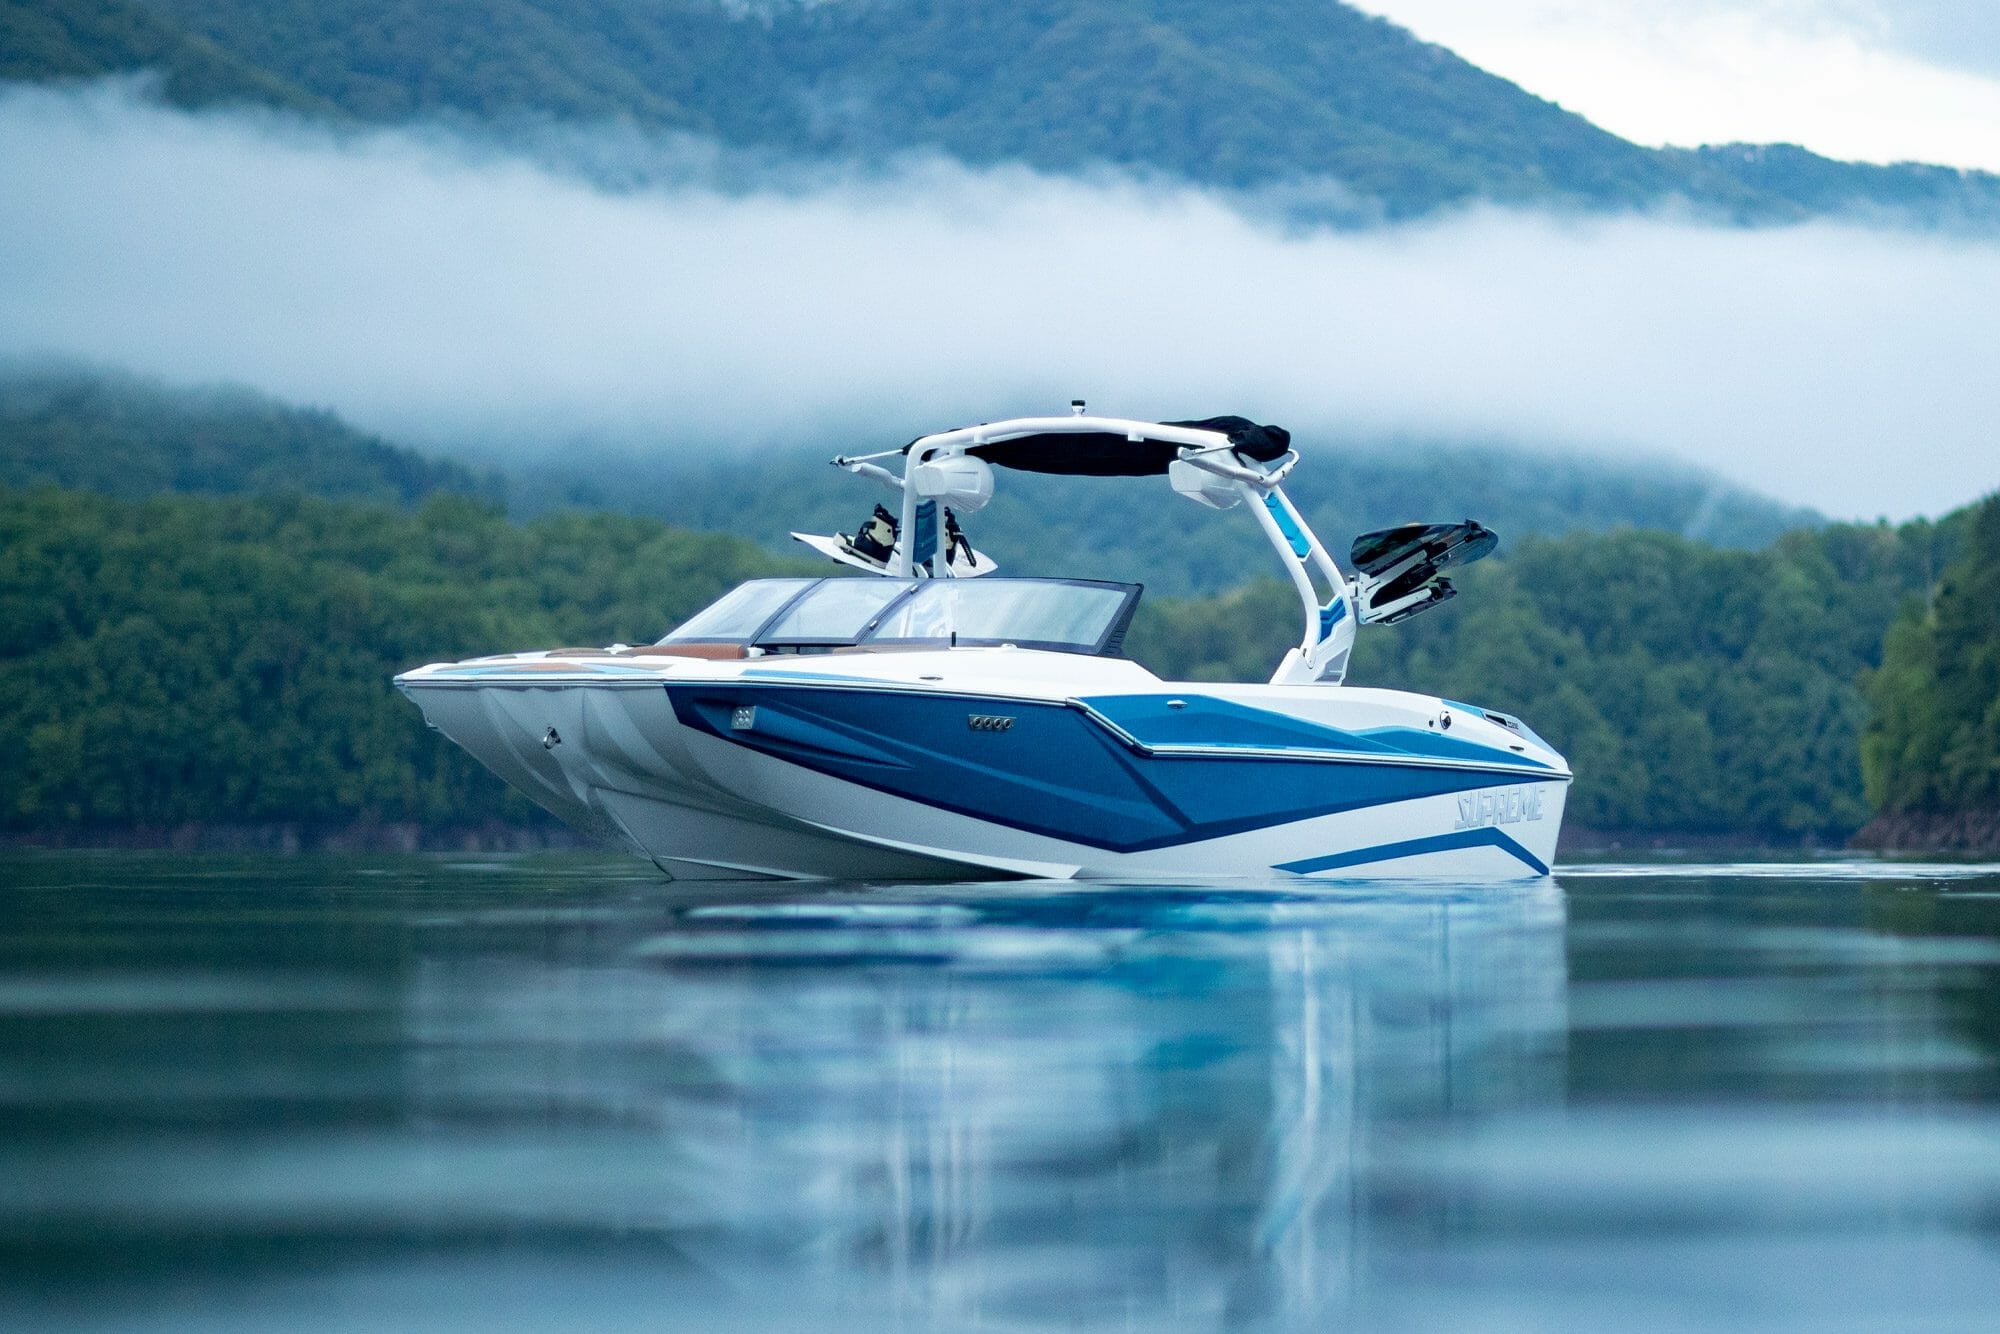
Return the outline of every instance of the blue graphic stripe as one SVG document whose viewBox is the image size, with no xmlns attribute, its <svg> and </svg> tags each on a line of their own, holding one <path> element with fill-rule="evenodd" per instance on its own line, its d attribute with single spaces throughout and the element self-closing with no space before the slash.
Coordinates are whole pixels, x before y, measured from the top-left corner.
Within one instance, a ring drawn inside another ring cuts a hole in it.
<svg viewBox="0 0 2000 1334">
<path fill-rule="evenodd" d="M 1418 728 L 1395 726 L 1352 731 L 1207 696 L 1190 695 L 1177 700 L 1178 707 L 1156 694 L 1081 697 L 1078 702 L 1144 747 L 1196 747 L 1212 750 L 1243 749 L 1284 750 L 1468 761 L 1498 769 L 1549 772 L 1552 766 L 1531 757 Z"/>
<path fill-rule="evenodd" d="M 671 683 L 664 685 L 679 720 L 687 726 L 787 762 L 883 792 L 1024 831 L 1123 852 L 1176 846 L 1346 811 L 1480 789 L 1493 783 L 1492 773 L 1444 768 L 1218 754 L 1184 758 L 1137 753 L 1082 710 L 1064 704 L 1026 700 L 981 702 L 980 710 L 1013 720 L 1001 731 L 974 731 L 969 727 L 968 700 L 896 690 L 872 691 L 774 683 Z M 737 708 L 755 706 L 746 726 L 737 725 Z"/>
<path fill-rule="evenodd" d="M 1264 498 L 1264 503 L 1297 557 L 1303 560 L 1310 555 L 1310 545 L 1286 506 L 1276 493 L 1267 493 Z"/>
<path fill-rule="evenodd" d="M 1495 847 L 1514 856 L 1538 875 L 1547 875 L 1550 868 L 1521 844 L 1499 829 L 1487 827 L 1366 848 L 1281 864 L 1272 869 L 1303 875 L 1406 857 L 1485 846 Z"/>
</svg>

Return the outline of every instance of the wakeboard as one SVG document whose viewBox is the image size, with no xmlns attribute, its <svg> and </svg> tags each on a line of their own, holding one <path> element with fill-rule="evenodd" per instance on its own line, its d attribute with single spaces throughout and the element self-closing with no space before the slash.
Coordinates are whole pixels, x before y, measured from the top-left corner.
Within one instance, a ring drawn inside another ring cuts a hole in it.
<svg viewBox="0 0 2000 1334">
<path fill-rule="evenodd" d="M 1426 563 L 1441 569 L 1447 566 L 1467 564 L 1491 553 L 1497 547 L 1498 535 L 1477 522 L 1470 520 L 1454 524 L 1432 524 L 1412 523 L 1360 535 L 1351 546 L 1351 562 L 1359 574 L 1376 578 L 1398 567 L 1414 555 L 1421 553 Z"/>
<path fill-rule="evenodd" d="M 1432 608 L 1455 595 L 1456 590 L 1440 573 L 1447 567 L 1469 564 L 1491 553 L 1497 547 L 1498 535 L 1476 522 L 1469 520 L 1455 524 L 1407 524 L 1362 535 L 1351 544 L 1351 560 L 1358 573 L 1357 583 L 1358 619 L 1367 624 L 1392 624 Z"/>
<path fill-rule="evenodd" d="M 878 560 L 856 550 L 845 536 L 836 534 L 831 536 L 792 532 L 791 537 L 838 563 L 879 575 L 888 573 L 895 552 L 892 548 L 891 560 Z M 993 573 L 997 567 L 993 558 L 968 546 L 955 547 L 950 564 L 951 574 L 957 577 L 975 577 Z"/>
</svg>

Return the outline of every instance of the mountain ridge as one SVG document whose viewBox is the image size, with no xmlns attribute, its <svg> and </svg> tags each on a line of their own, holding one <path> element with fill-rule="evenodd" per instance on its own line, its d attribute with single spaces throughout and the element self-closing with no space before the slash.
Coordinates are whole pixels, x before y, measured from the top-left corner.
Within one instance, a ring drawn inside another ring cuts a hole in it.
<svg viewBox="0 0 2000 1334">
<path fill-rule="evenodd" d="M 444 118 L 497 127 L 537 118 L 701 135 L 727 147 L 809 160 L 875 161 L 929 150 L 979 166 L 1012 161 L 1060 174 L 1109 165 L 1236 191 L 1312 180 L 1338 182 L 1350 197 L 1315 204 L 1314 220 L 1354 226 L 1413 217 L 1472 202 L 1616 211 L 1680 205 L 1734 224 L 1779 224 L 1832 215 L 1899 224 L 2000 230 L 2000 176 L 1941 167 L 1841 163 L 1786 144 L 1652 150 L 1629 142 L 1382 19 L 1337 3 L 1249 0 L 1224 8 L 1178 0 L 1027 0 L 1000 7 L 969 0 L 871 0 L 730 6 L 699 0 L 483 0 L 0 0 L 0 35 L 19 33 L 0 78 L 45 81 L 160 67 L 164 99 L 184 107 L 260 101 L 306 115 L 378 124 Z"/>
<path fill-rule="evenodd" d="M 172 493 L 223 495 L 297 492 L 337 500 L 365 500 L 409 506 L 440 492 L 498 499 L 504 486 L 499 479 L 445 459 L 433 458 L 354 428 L 330 410 L 292 406 L 249 389 L 221 386 L 182 388 L 130 374 L 63 364 L 0 364 L 0 484 L 25 489 L 54 486 L 134 499 Z"/>
</svg>

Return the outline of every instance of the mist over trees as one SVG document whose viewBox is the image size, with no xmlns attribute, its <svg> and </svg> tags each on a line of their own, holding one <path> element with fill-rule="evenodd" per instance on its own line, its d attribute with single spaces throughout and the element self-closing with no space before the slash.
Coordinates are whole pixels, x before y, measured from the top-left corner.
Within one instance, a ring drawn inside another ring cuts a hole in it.
<svg viewBox="0 0 2000 1334">
<path fill-rule="evenodd" d="M 1332 544 L 1403 521 L 1477 518 L 1507 538 L 1626 528 L 1658 529 L 1728 547 L 1761 547 L 1791 529 L 1825 522 L 1813 511 L 1782 505 L 1695 469 L 1662 461 L 1620 462 L 1492 445 L 1404 439 L 1314 440 L 1300 442 L 1311 461 L 1286 488 L 1312 525 Z M 1085 488 L 1065 479 L 1010 472 L 985 510 L 961 517 L 969 537 L 1013 574 L 1063 576 L 1087 569 L 1099 577 L 1145 583 L 1155 597 L 1223 593 L 1268 569 L 1269 553 L 1261 534 L 1238 513 L 1218 513 L 1190 506 L 1150 479 L 1103 479 Z M 510 509 L 525 516 L 567 507 L 612 508 L 664 519 L 681 527 L 735 532 L 783 550 L 790 530 L 850 532 L 880 496 L 879 490 L 828 466 L 835 452 L 859 453 L 895 442 L 877 439 L 759 452 L 682 449 L 639 455 L 579 451 L 523 458 L 509 473 Z"/>
<path fill-rule="evenodd" d="M 73 366 L 0 366 L 0 484 L 26 488 L 51 484 L 137 499 L 163 492 L 223 494 L 295 491 L 323 497 L 411 504 L 439 490 L 501 499 L 503 480 L 447 460 L 427 457 L 353 428 L 329 410 L 292 407 L 247 390 L 172 388 L 137 377 Z"/>
<path fill-rule="evenodd" d="M 778 556 L 798 555 L 788 531 L 851 531 L 879 497 L 876 487 L 828 467 L 830 456 L 882 448 L 893 439 L 831 437 L 820 443 L 750 452 L 689 440 L 643 452 L 575 447 L 519 448 L 476 466 L 418 451 L 357 429 L 330 411 L 298 408 L 242 388 L 184 388 L 91 368 L 46 364 L 0 368 L 0 485 L 70 487 L 135 499 L 167 491 L 227 495 L 295 491 L 327 498 L 412 504 L 439 491 L 486 496 L 522 519 L 574 509 L 607 509 L 754 539 Z M 1406 520 L 1475 516 L 1507 538 L 1623 527 L 1659 529 L 1729 547 L 1759 547 L 1791 529 L 1823 522 L 1813 511 L 1785 506 L 1695 469 L 1663 461 L 1625 462 L 1437 439 L 1365 439 L 1309 441 L 1316 463 L 1289 488 L 1309 519 L 1331 541 Z M 1174 596 L 1227 591 L 1266 566 L 1264 540 L 1239 516 L 1195 510 L 1147 479 L 1108 479 L 1084 490 L 1053 478 L 1012 473 L 987 509 L 964 518 L 971 537 L 1019 574 L 1065 575 L 1082 567 Z"/>
</svg>

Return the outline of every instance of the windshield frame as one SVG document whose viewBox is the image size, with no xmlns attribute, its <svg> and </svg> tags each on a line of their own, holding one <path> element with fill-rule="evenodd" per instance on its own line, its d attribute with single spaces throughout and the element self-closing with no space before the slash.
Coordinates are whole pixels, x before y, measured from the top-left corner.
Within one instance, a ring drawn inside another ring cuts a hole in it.
<svg viewBox="0 0 2000 1334">
<path fill-rule="evenodd" d="M 907 581 L 881 576 L 827 576 L 813 582 L 788 601 L 760 625 L 748 645 L 768 650 L 830 649 L 855 646 L 865 642 L 870 632 L 893 610 L 911 598 L 928 579 L 913 578 Z M 849 583 L 878 586 L 886 582 L 908 584 L 879 605 L 854 635 L 843 637 L 808 636 L 793 635 L 782 638 L 774 638 L 775 630 L 796 609 L 828 584 Z"/>
<path fill-rule="evenodd" d="M 836 575 L 812 579 L 776 607 L 747 638 L 728 641 L 768 652 L 820 652 L 844 649 L 896 651 L 927 648 L 1010 646 L 1085 656 L 1122 656 L 1122 645 L 1144 588 L 1141 584 L 1077 578 L 1037 577 L 1005 578 L 986 575 L 976 582 L 1089 588 L 1116 591 L 1123 597 L 1106 621 L 1104 630 L 1093 643 L 1026 639 L 1014 637 L 875 639 L 879 627 L 927 587 L 970 581 L 874 576 L 869 582 L 894 582 L 905 586 L 883 602 L 851 637 L 772 637 L 775 628 L 825 584 L 857 577 Z M 673 640 L 670 636 L 657 642 L 663 645 L 694 640 Z"/>
</svg>

